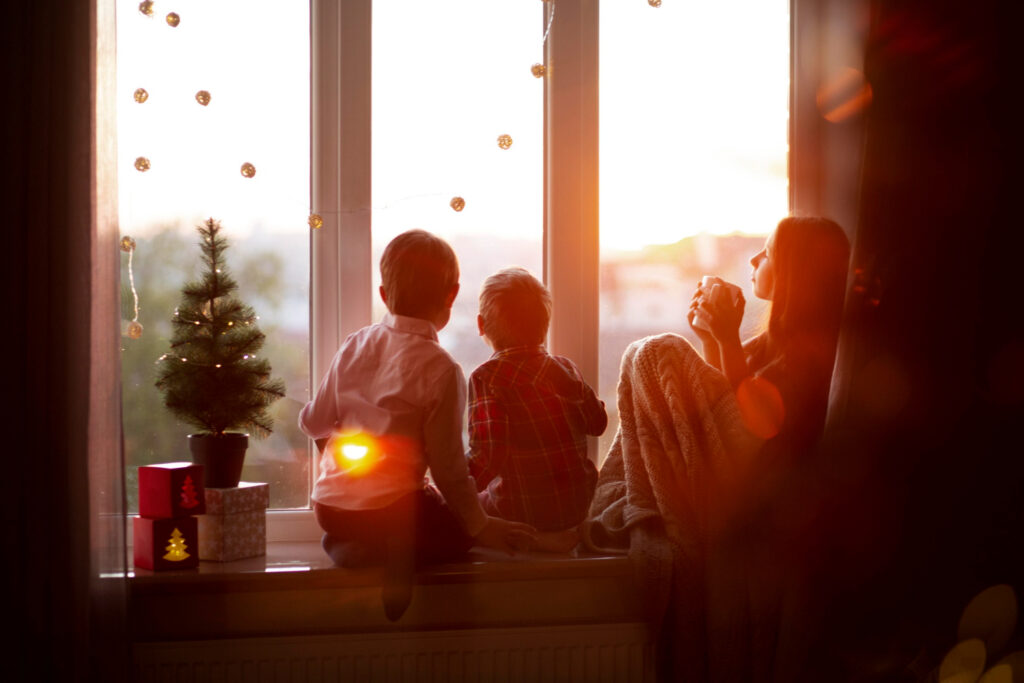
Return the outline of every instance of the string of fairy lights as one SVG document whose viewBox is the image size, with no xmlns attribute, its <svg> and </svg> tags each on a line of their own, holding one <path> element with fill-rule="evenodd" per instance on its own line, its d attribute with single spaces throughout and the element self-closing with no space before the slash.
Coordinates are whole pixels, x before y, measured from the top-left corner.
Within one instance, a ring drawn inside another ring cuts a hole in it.
<svg viewBox="0 0 1024 683">
<path fill-rule="evenodd" d="M 135 286 L 132 265 L 132 256 L 136 247 L 135 240 L 128 236 L 123 236 L 120 244 L 121 250 L 128 253 L 128 269 L 129 281 L 134 303 L 134 314 L 124 330 L 124 335 L 132 339 L 138 339 L 142 336 L 143 326 L 138 322 L 139 310 L 139 296 Z M 545 45 L 555 20 L 556 0 L 542 0 L 549 6 L 548 17 L 541 41 L 541 50 Z M 156 2 L 152 0 L 143 0 L 138 6 L 139 14 L 152 19 L 156 14 Z M 134 168 L 142 174 L 152 169 L 152 161 L 147 156 L 137 156 L 134 162 Z M 538 61 L 530 66 L 531 75 L 540 80 L 549 74 L 548 66 Z M 212 95 L 208 90 L 200 89 L 193 95 L 196 101 L 201 107 L 206 107 L 212 102 Z M 312 231 L 322 229 L 324 222 L 322 216 L 314 211 L 310 211 L 307 222 Z M 248 179 L 255 177 L 257 170 L 254 164 L 245 160 L 238 169 L 242 177 Z M 509 150 L 513 144 L 513 137 L 507 133 L 502 133 L 496 137 L 497 146 L 502 150 Z M 449 207 L 456 212 L 462 212 L 467 205 L 464 197 L 456 195 L 449 200 Z M 181 22 L 181 15 L 172 11 L 165 15 L 164 19 L 169 28 L 177 28 Z M 149 98 L 149 93 L 144 87 L 138 87 L 133 94 L 134 101 L 140 105 L 146 103 Z M 663 0 L 647 0 L 650 6 L 656 8 L 661 6 Z"/>
</svg>

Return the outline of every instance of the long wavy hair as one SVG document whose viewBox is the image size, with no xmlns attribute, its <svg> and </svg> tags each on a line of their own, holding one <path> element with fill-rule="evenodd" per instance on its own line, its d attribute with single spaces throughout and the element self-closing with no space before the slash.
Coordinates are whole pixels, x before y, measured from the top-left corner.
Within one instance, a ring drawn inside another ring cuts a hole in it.
<svg viewBox="0 0 1024 683">
<path fill-rule="evenodd" d="M 772 249 L 774 283 L 767 329 L 756 341 L 762 360 L 784 357 L 830 370 L 834 359 L 843 309 L 850 254 L 850 242 L 839 224 L 826 218 L 790 216 L 782 219 L 776 227 Z"/>
</svg>

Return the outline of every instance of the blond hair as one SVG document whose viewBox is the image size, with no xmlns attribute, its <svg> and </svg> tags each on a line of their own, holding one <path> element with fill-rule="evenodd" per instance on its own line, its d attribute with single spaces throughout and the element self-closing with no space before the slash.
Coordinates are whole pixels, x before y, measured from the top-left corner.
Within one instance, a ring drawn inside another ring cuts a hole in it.
<svg viewBox="0 0 1024 683">
<path fill-rule="evenodd" d="M 551 296 L 545 285 L 522 267 L 511 267 L 500 270 L 486 279 L 481 289 L 479 300 L 479 313 L 483 320 L 482 327 L 484 332 L 498 350 L 516 346 L 544 343 L 550 321 L 552 306 Z"/>
</svg>

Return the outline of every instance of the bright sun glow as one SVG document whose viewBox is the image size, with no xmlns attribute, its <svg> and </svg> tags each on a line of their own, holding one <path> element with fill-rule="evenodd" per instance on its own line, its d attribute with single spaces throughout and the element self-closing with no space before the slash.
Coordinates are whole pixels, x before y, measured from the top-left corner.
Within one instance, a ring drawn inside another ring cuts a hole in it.
<svg viewBox="0 0 1024 683">
<path fill-rule="evenodd" d="M 665 3 L 655 10 L 645 2 L 601 2 L 600 109 L 601 247 L 626 250 L 700 233 L 766 233 L 787 211 L 789 20 L 786 0 L 733 0 Z M 308 68 L 308 46 L 268 37 L 256 43 L 249 19 L 272 14 L 282 36 L 307 35 L 308 12 L 283 12 L 271 0 L 252 0 L 241 12 L 236 5 L 198 4 L 182 12 L 178 27 L 139 14 L 135 0 L 119 2 L 119 22 L 131 23 L 130 30 L 119 30 L 119 53 L 154 56 L 118 64 L 122 226 L 134 232 L 187 215 L 198 221 L 214 212 L 238 233 L 263 229 L 305 232 L 308 213 L 309 131 L 305 115 L 297 127 L 288 112 L 309 102 L 308 81 L 292 77 Z M 414 0 L 393 0 L 374 8 L 374 172 L 387 171 L 386 196 L 374 185 L 374 221 L 383 231 L 436 222 L 438 230 L 514 237 L 542 221 L 542 81 L 530 74 L 530 65 L 542 60 L 543 6 L 515 0 L 451 0 L 440 5 Z M 453 213 L 448 202 L 455 195 L 466 197 L 466 212 Z M 502 133 L 511 134 L 516 144 L 501 151 L 493 141 Z M 150 159 L 151 169 L 141 174 L 131 166 L 138 155 Z M 246 161 L 258 169 L 254 177 L 245 179 L 238 169 Z M 208 107 L 195 102 L 198 89 L 211 93 Z M 149 97 L 143 105 L 133 99 L 136 88 L 146 88 Z"/>
<path fill-rule="evenodd" d="M 348 444 L 341 445 L 340 451 L 342 456 L 350 460 L 359 460 L 365 457 L 369 453 L 369 449 L 366 445 Z"/>
</svg>

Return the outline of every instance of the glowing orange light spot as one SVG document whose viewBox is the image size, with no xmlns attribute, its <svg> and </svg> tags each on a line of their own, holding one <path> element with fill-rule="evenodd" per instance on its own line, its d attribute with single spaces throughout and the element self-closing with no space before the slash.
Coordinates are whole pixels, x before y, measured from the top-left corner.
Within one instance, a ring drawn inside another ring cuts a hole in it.
<svg viewBox="0 0 1024 683">
<path fill-rule="evenodd" d="M 940 663 L 939 681 L 977 681 L 984 669 L 987 654 L 984 642 L 977 638 L 972 638 L 959 643 L 948 652 Z"/>
<path fill-rule="evenodd" d="M 369 450 L 367 446 L 355 444 L 345 444 L 341 446 L 340 451 L 342 456 L 350 460 L 359 460 L 363 458 L 368 454 Z"/>
<path fill-rule="evenodd" d="M 1007 584 L 999 584 L 982 591 L 971 600 L 963 611 L 958 625 L 957 636 L 958 642 L 973 638 L 981 639 L 985 644 L 988 652 L 1000 652 L 1012 637 L 1018 619 L 1017 597 L 1013 588 Z"/>
<path fill-rule="evenodd" d="M 372 469 L 377 461 L 381 448 L 376 438 L 364 433 L 338 434 L 333 440 L 329 447 L 338 468 L 350 474 L 362 474 Z"/>
<path fill-rule="evenodd" d="M 871 103 L 873 96 L 872 88 L 861 71 L 848 67 L 840 70 L 820 86 L 816 95 L 817 106 L 823 117 L 830 122 L 837 123 L 847 119 L 865 110 Z"/>
<path fill-rule="evenodd" d="M 785 417 L 785 406 L 780 392 L 770 381 L 762 377 L 752 376 L 741 381 L 736 394 L 742 420 L 749 431 L 756 436 L 763 439 L 770 439 L 779 433 Z"/>
</svg>

